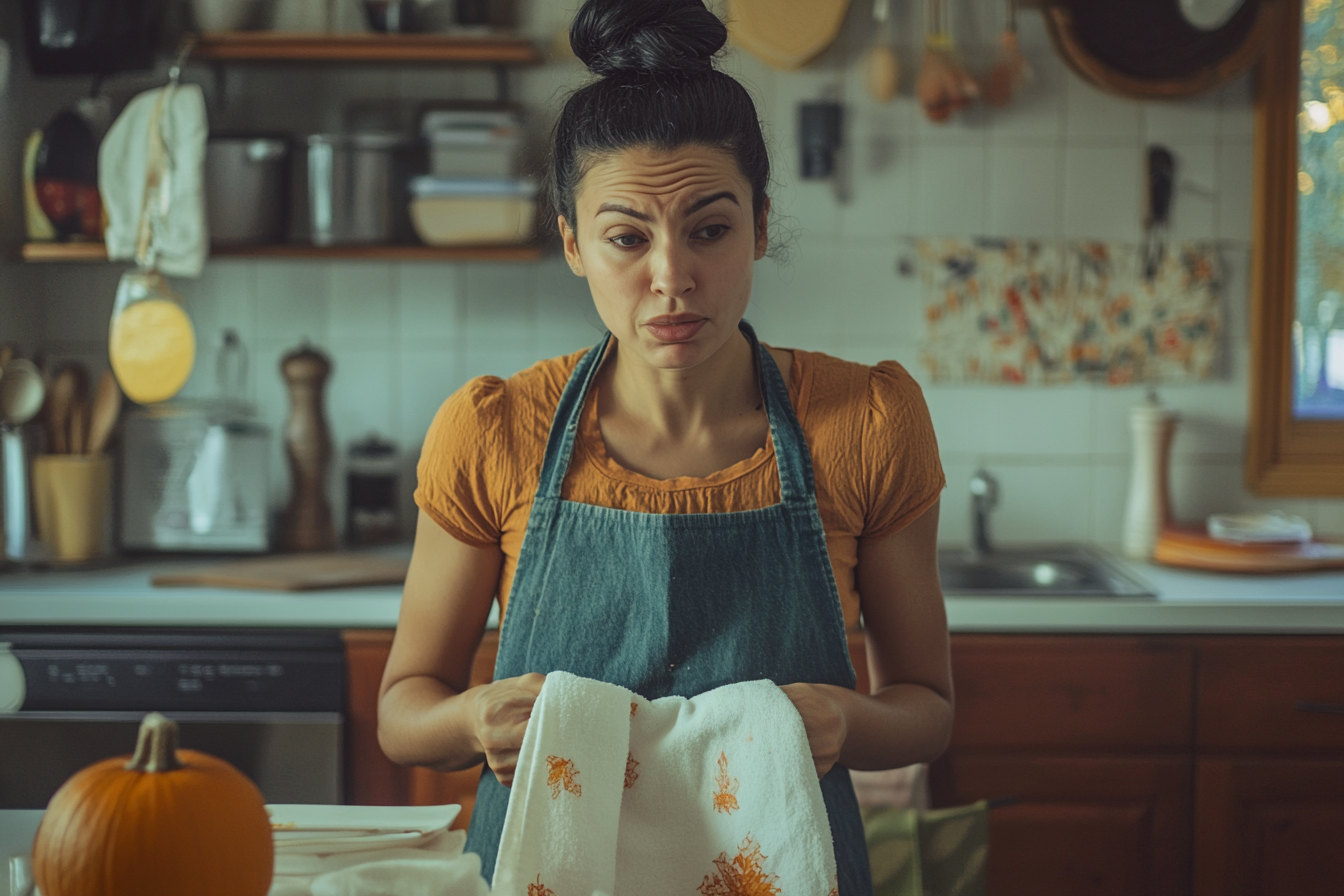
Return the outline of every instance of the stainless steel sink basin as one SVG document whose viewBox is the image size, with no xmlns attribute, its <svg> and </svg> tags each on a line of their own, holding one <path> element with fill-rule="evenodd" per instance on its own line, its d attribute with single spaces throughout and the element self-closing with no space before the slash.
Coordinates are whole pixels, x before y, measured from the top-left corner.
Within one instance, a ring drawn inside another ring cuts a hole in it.
<svg viewBox="0 0 1344 896">
<path fill-rule="evenodd" d="M 963 550 L 940 550 L 939 555 L 940 575 L 944 593 L 948 595 L 976 596 L 1153 597 L 1153 592 L 1141 582 L 1128 575 L 1100 553 L 1078 545 L 1053 548 L 996 550 L 978 558 Z"/>
</svg>

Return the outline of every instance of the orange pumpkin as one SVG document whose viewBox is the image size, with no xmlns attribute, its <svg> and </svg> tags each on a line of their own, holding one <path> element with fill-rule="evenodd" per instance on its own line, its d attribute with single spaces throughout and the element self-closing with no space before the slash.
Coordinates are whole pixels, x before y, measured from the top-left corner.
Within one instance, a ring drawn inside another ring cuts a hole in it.
<svg viewBox="0 0 1344 896">
<path fill-rule="evenodd" d="M 271 882 L 274 858 L 271 827 L 261 794 L 249 779 L 228 763 L 201 752 L 177 749 L 177 724 L 157 713 L 150 713 L 141 724 L 135 755 L 100 761 L 73 775 L 52 797 L 36 835 L 33 854 L 34 879 L 44 896 L 266 896 Z"/>
</svg>

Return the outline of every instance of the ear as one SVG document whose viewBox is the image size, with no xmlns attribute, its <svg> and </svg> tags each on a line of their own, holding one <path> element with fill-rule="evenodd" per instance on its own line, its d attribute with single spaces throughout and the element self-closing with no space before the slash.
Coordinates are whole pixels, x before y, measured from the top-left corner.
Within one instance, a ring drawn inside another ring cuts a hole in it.
<svg viewBox="0 0 1344 896">
<path fill-rule="evenodd" d="M 558 228 L 562 237 L 564 254 L 566 260 L 575 275 L 581 277 L 586 277 L 582 260 L 579 253 L 576 234 L 563 215 L 559 215 L 557 221 Z"/>
<path fill-rule="evenodd" d="M 766 198 L 756 222 L 755 229 L 756 240 L 754 260 L 759 260 L 764 257 L 768 248 L 769 239 L 768 230 L 768 222 L 771 205 L 770 199 Z"/>
</svg>

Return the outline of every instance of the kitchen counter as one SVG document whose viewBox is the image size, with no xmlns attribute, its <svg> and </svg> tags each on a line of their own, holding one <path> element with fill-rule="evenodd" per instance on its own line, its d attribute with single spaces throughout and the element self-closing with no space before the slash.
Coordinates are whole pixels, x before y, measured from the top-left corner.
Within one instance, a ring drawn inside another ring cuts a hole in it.
<svg viewBox="0 0 1344 896">
<path fill-rule="evenodd" d="M 1257 576 L 1202 573 L 1118 560 L 1123 569 L 1150 585 L 1157 598 L 973 598 L 949 594 L 945 602 L 952 632 L 1344 633 L 1344 572 L 1305 573 L 1288 576 Z M 171 568 L 203 565 L 198 559 L 147 562 L 99 570 L 0 572 L 0 625 L 264 626 L 271 627 L 389 628 L 396 626 L 401 589 L 397 585 L 295 593 L 213 588 L 154 588 L 149 582 L 151 575 Z"/>
</svg>

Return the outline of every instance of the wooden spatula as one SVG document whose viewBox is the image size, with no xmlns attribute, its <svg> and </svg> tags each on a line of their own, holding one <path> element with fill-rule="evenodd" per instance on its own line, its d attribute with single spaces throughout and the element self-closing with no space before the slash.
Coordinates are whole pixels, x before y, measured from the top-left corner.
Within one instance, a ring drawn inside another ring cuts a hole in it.
<svg viewBox="0 0 1344 896">
<path fill-rule="evenodd" d="M 122 395 L 112 371 L 107 369 L 101 377 L 93 400 L 86 453 L 92 455 L 101 454 L 105 448 L 118 419 L 122 401 Z"/>
</svg>

